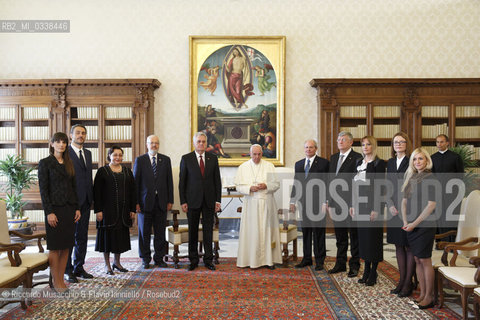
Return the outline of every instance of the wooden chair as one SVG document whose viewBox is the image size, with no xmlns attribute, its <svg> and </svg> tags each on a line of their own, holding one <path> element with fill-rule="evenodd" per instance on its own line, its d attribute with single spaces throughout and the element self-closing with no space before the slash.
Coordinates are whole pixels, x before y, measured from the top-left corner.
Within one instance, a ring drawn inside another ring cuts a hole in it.
<svg viewBox="0 0 480 320">
<path fill-rule="evenodd" d="M 480 319 L 480 287 L 476 288 L 475 287 L 473 294 L 474 303 L 474 307 L 475 319 Z"/>
<path fill-rule="evenodd" d="M 0 246 L 0 252 L 6 252 L 7 256 L 0 259 L 1 262 L 6 261 L 5 266 L 0 266 L 0 288 L 16 288 L 21 285 L 25 288 L 29 288 L 27 281 L 27 268 L 19 267 L 22 261 L 18 253 L 26 247 L 22 244 L 13 244 L 11 245 L 4 245 Z M 20 302 L 22 310 L 27 308 L 26 299 L 21 299 L 17 300 L 5 301 L 0 304 L 0 308 L 10 303 Z"/>
<path fill-rule="evenodd" d="M 278 213 L 282 218 L 282 223 L 279 228 L 280 234 L 280 243 L 282 246 L 282 265 L 286 268 L 288 265 L 289 260 L 297 261 L 297 246 L 298 230 L 296 224 L 289 224 L 289 219 L 291 214 L 288 209 L 278 209 Z M 291 241 L 293 245 L 292 255 L 289 254 L 288 246 Z M 242 211 L 242 207 L 238 207 L 236 212 L 241 213 Z"/>
<path fill-rule="evenodd" d="M 462 201 L 460 212 L 460 217 L 457 230 L 453 230 L 443 234 L 436 235 L 436 239 L 441 239 L 447 236 L 456 234 L 456 242 L 439 242 L 436 247 L 443 251 L 435 250 L 432 254 L 432 262 L 435 273 L 435 287 L 434 289 L 436 301 L 438 298 L 438 268 L 446 266 L 474 267 L 469 262 L 470 257 L 480 255 L 478 248 L 480 236 L 480 217 L 478 217 L 478 208 L 480 208 L 480 191 L 476 190 L 471 193 L 467 198 Z M 448 261 L 448 253 L 454 253 L 454 256 Z"/>
<path fill-rule="evenodd" d="M 283 266 L 286 267 L 288 266 L 288 261 L 290 260 L 297 261 L 298 256 L 297 255 L 297 247 L 298 229 L 296 224 L 289 224 L 290 218 L 295 213 L 290 213 L 288 209 L 279 209 L 278 213 L 282 218 L 282 224 L 280 227 L 280 242 L 282 246 L 282 258 Z M 293 245 L 292 255 L 289 256 L 288 245 L 291 241 Z"/>
<path fill-rule="evenodd" d="M 44 252 L 44 249 L 41 243 L 41 239 L 46 239 L 46 233 L 38 233 L 31 235 L 25 235 L 16 231 L 10 230 L 8 228 L 8 223 L 6 213 L 5 201 L 0 201 L 0 247 L 10 246 L 12 244 L 10 236 L 12 235 L 26 241 L 37 239 L 38 252 L 26 253 L 20 253 L 21 263 L 21 267 L 27 268 L 27 287 L 31 288 L 37 285 L 46 283 L 48 282 L 43 282 L 33 283 L 33 275 L 39 271 L 47 269 L 49 265 L 48 258 L 48 254 Z M 9 262 L 3 258 L 0 262 L 0 267 L 4 267 L 9 266 Z"/>
<path fill-rule="evenodd" d="M 480 257 L 472 257 L 469 261 L 474 267 L 440 267 L 439 270 L 438 282 L 439 298 L 439 308 L 442 308 L 444 300 L 443 285 L 444 281 L 452 288 L 459 291 L 461 296 L 462 312 L 462 319 L 468 319 L 468 297 L 473 293 L 474 289 L 480 286 Z"/>
<path fill-rule="evenodd" d="M 179 256 L 179 247 L 181 244 L 188 243 L 189 238 L 188 235 L 188 225 L 179 225 L 179 219 L 187 219 L 185 212 L 181 214 L 179 210 L 172 210 L 168 214 L 167 219 L 172 222 L 172 226 L 167 228 L 168 234 L 168 242 L 174 246 L 173 255 L 169 255 L 165 257 L 166 262 L 170 258 L 173 260 L 175 269 L 179 268 L 178 264 L 180 259 L 184 258 L 188 258 L 188 255 Z M 214 248 L 213 247 L 214 261 L 215 264 L 219 264 L 219 220 L 216 212 L 214 216 L 213 240 Z M 198 241 L 199 239 L 199 255 L 203 257 L 203 229 L 201 224 L 199 227 Z"/>
</svg>

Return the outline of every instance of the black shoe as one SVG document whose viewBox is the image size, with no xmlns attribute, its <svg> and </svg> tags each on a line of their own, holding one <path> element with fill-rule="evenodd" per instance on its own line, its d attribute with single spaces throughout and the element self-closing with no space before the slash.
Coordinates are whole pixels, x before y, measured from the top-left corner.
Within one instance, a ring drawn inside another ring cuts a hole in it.
<svg viewBox="0 0 480 320">
<path fill-rule="evenodd" d="M 303 268 L 307 266 L 311 266 L 314 264 L 311 262 L 307 262 L 303 260 L 298 264 L 294 266 L 296 267 L 294 268 Z"/>
<path fill-rule="evenodd" d="M 366 283 L 367 280 L 369 276 L 369 272 L 364 272 L 364 273 L 361 279 L 358 280 L 358 283 L 362 283 L 360 284 Z"/>
<path fill-rule="evenodd" d="M 314 269 L 316 270 L 314 271 L 320 271 L 324 269 L 324 265 L 322 264 L 317 264 Z"/>
<path fill-rule="evenodd" d="M 404 297 L 408 297 L 412 294 L 413 290 L 411 285 L 409 289 L 410 290 L 404 291 L 403 290 L 398 293 L 398 297 L 402 298 Z"/>
<path fill-rule="evenodd" d="M 275 265 L 270 265 L 272 266 L 266 266 L 268 269 L 273 270 L 275 269 Z"/>
<path fill-rule="evenodd" d="M 93 275 L 88 273 L 83 269 L 79 271 L 77 271 L 75 272 L 75 276 L 78 277 L 85 279 L 92 279 L 93 277 Z"/>
<path fill-rule="evenodd" d="M 350 269 L 347 275 L 348 277 L 352 278 L 357 276 L 358 274 L 358 269 Z"/>
<path fill-rule="evenodd" d="M 196 269 L 198 266 L 199 265 L 195 263 L 191 263 L 188 268 L 188 271 L 192 271 Z"/>
<path fill-rule="evenodd" d="M 205 263 L 205 267 L 208 269 L 213 271 L 216 270 L 215 266 L 211 263 Z"/>
<path fill-rule="evenodd" d="M 329 274 L 333 274 L 337 273 L 344 272 L 346 271 L 346 267 L 344 265 L 343 267 L 338 265 L 335 265 L 332 269 L 328 271 Z"/>
<path fill-rule="evenodd" d="M 72 283 L 78 283 L 78 280 L 74 273 L 73 272 L 71 273 L 66 273 L 64 277 L 67 282 Z"/>
<path fill-rule="evenodd" d="M 401 290 L 401 286 L 399 284 L 397 287 L 391 290 L 390 291 L 391 294 L 399 294 Z"/>
<path fill-rule="evenodd" d="M 145 262 L 142 264 L 144 270 L 145 269 L 149 269 L 150 268 L 150 264 L 146 262 Z"/>
<path fill-rule="evenodd" d="M 166 264 L 163 260 L 159 260 L 161 261 L 155 263 L 155 266 L 162 268 L 168 268 L 167 262 Z"/>
<path fill-rule="evenodd" d="M 418 305 L 418 308 L 421 309 L 426 309 L 433 308 L 435 305 L 435 301 L 432 301 L 430 304 L 426 305 Z"/>
<path fill-rule="evenodd" d="M 371 272 L 368 278 L 365 283 L 366 286 L 372 286 L 376 284 L 377 280 L 377 272 L 373 272 L 372 274 Z"/>
<path fill-rule="evenodd" d="M 116 269 L 121 272 L 128 272 L 128 269 L 121 267 L 123 268 L 121 268 L 114 263 L 112 265 L 112 269 L 114 270 Z"/>
<path fill-rule="evenodd" d="M 107 269 L 106 274 L 110 275 L 114 275 L 114 272 L 112 270 L 108 270 Z"/>
</svg>

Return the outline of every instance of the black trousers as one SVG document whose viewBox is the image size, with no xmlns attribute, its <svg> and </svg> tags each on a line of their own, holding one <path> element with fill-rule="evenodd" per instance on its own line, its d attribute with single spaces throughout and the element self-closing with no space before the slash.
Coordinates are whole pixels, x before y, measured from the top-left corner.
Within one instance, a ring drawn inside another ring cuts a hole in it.
<svg viewBox="0 0 480 320">
<path fill-rule="evenodd" d="M 202 215 L 203 240 L 203 244 L 205 252 L 203 259 L 204 263 L 212 263 L 213 259 L 213 250 L 212 246 L 214 217 L 214 208 L 208 208 L 206 205 L 204 200 L 201 208 L 188 208 L 188 224 L 189 244 L 188 242 L 189 259 L 192 264 L 198 264 L 199 260 L 198 245 L 198 233 L 200 217 Z"/>
<path fill-rule="evenodd" d="M 81 217 L 79 221 L 75 224 L 75 243 L 73 248 L 70 248 L 65 273 L 68 274 L 74 272 L 80 272 L 83 268 L 87 251 L 88 239 L 88 231 L 90 216 L 91 204 L 87 203 L 83 203 L 80 209 L 81 213 Z M 73 263 L 72 265 L 72 250 L 74 254 Z"/>
<path fill-rule="evenodd" d="M 323 265 L 326 255 L 325 232 L 325 228 L 302 227 L 303 239 L 303 261 L 309 263 L 313 263 L 312 256 L 312 239 L 313 241 L 313 248 L 315 259 L 317 265 Z"/>
<path fill-rule="evenodd" d="M 350 237 L 350 244 L 351 258 L 349 261 L 349 265 L 350 269 L 354 270 L 358 270 L 360 266 L 359 249 L 358 235 L 357 228 L 352 226 L 344 225 L 348 222 L 342 222 L 341 227 L 340 224 L 334 223 L 335 230 L 336 244 L 337 249 L 336 264 L 337 265 L 346 267 L 349 235 Z"/>
<path fill-rule="evenodd" d="M 143 212 L 138 215 L 138 229 L 139 233 L 138 237 L 139 247 L 139 254 L 144 263 L 150 263 L 151 259 L 151 250 L 150 246 L 151 238 L 151 231 L 153 226 L 154 236 L 154 252 L 153 259 L 155 264 L 161 262 L 166 253 L 166 243 L 165 232 L 167 220 L 167 213 L 158 206 L 158 196 L 156 196 L 155 203 L 153 210 L 148 212 Z"/>
</svg>

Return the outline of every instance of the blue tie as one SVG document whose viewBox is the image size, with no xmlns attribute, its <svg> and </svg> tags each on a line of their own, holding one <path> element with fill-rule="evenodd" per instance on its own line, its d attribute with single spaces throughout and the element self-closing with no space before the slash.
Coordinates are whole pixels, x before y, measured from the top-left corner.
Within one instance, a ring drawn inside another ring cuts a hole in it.
<svg viewBox="0 0 480 320">
<path fill-rule="evenodd" d="M 305 167 L 305 178 L 307 178 L 310 168 L 310 161 L 311 160 L 307 159 L 307 163 Z"/>
<path fill-rule="evenodd" d="M 156 159 L 155 155 L 152 159 L 152 165 L 154 176 L 155 178 L 157 175 L 157 166 Z"/>
</svg>

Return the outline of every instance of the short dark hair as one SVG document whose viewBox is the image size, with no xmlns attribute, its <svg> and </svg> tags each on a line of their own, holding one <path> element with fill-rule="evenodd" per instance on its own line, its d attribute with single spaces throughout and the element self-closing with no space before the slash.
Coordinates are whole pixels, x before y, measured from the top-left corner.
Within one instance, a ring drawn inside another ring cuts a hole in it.
<svg viewBox="0 0 480 320">
<path fill-rule="evenodd" d="M 447 142 L 449 142 L 449 139 L 447 135 L 443 134 L 438 134 L 440 135 L 437 135 L 436 139 L 440 137 L 444 137 Z"/>
<path fill-rule="evenodd" d="M 87 134 L 87 130 L 85 126 L 81 124 L 76 124 L 72 126 L 70 132 L 70 134 L 74 134 L 73 133 L 75 129 L 75 128 L 80 127 L 84 129 Z"/>
<path fill-rule="evenodd" d="M 107 159 L 110 163 L 111 159 L 110 157 L 111 155 L 115 150 L 120 150 L 122 152 L 122 156 L 124 153 L 123 149 L 119 146 L 113 145 L 115 146 L 110 147 L 108 151 Z"/>
</svg>

